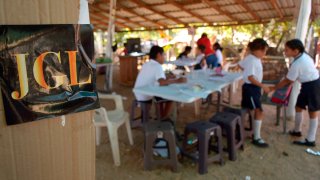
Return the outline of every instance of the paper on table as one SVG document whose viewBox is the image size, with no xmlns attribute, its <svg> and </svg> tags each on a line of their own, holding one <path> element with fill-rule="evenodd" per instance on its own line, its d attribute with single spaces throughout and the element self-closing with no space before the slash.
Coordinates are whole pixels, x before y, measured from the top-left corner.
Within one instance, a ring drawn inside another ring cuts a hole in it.
<svg viewBox="0 0 320 180">
<path fill-rule="evenodd" d="M 207 89 L 203 88 L 200 90 L 196 91 L 192 89 L 192 86 L 189 86 L 186 88 L 179 89 L 180 92 L 187 95 L 200 98 L 206 98 L 208 96 Z"/>
</svg>

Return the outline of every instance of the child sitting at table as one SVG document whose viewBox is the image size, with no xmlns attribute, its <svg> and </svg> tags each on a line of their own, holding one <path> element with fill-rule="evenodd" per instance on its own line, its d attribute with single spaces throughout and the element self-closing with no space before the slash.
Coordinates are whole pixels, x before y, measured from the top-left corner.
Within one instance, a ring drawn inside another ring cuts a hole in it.
<svg viewBox="0 0 320 180">
<path fill-rule="evenodd" d="M 199 45 L 196 49 L 196 56 L 195 60 L 198 62 L 194 67 L 195 70 L 200 69 L 206 69 L 207 67 L 205 56 L 204 51 L 205 53 L 205 46 L 201 45 Z"/>
<path fill-rule="evenodd" d="M 268 144 L 262 139 L 260 135 L 260 131 L 262 123 L 263 116 L 263 112 L 260 97 L 261 99 L 261 88 L 267 93 L 269 92 L 269 88 L 261 83 L 263 78 L 263 69 L 262 65 L 261 60 L 265 55 L 268 48 L 268 43 L 259 37 L 248 44 L 248 49 L 249 47 L 250 53 L 243 60 L 239 62 L 239 66 L 243 71 L 243 76 L 244 84 L 242 87 L 242 99 L 241 104 L 242 108 L 248 109 L 250 110 L 254 110 L 254 123 L 253 125 L 254 135 L 252 143 L 258 147 L 268 147 Z"/>
<path fill-rule="evenodd" d="M 146 62 L 142 67 L 138 75 L 135 83 L 134 88 L 146 86 L 152 85 L 150 86 L 158 85 L 163 86 L 168 85 L 174 83 L 182 83 L 186 82 L 186 78 L 182 77 L 178 78 L 175 78 L 172 74 L 170 77 L 166 77 L 164 72 L 162 68 L 162 64 L 163 64 L 165 60 L 165 56 L 163 48 L 158 46 L 153 46 L 150 51 L 149 55 L 150 61 Z M 161 114 L 161 118 L 167 117 L 170 111 L 172 106 L 172 102 L 170 101 L 166 101 L 162 103 L 160 103 L 160 107 L 164 107 L 163 108 L 160 113 Z M 154 97 L 138 93 L 135 93 L 135 96 L 138 102 L 146 102 L 151 104 L 152 98 Z M 165 100 L 160 97 L 155 97 L 156 101 Z"/>
</svg>

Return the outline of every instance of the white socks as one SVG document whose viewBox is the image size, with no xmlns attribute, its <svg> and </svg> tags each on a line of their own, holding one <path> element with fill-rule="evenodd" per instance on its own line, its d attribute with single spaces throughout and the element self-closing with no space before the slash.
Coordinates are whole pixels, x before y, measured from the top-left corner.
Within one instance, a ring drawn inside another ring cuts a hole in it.
<svg viewBox="0 0 320 180">
<path fill-rule="evenodd" d="M 308 134 L 307 139 L 310 143 L 311 142 L 315 141 L 316 137 L 316 134 L 318 126 L 318 117 L 317 117 L 313 119 L 310 119 L 309 126 Z"/>
<path fill-rule="evenodd" d="M 261 127 L 262 123 L 262 120 L 254 120 L 253 128 L 254 132 L 254 140 L 256 140 L 261 139 L 260 132 Z"/>
<path fill-rule="evenodd" d="M 294 131 L 297 132 L 301 132 L 302 123 L 303 121 L 302 112 L 296 112 L 295 119 L 295 124 Z"/>
</svg>

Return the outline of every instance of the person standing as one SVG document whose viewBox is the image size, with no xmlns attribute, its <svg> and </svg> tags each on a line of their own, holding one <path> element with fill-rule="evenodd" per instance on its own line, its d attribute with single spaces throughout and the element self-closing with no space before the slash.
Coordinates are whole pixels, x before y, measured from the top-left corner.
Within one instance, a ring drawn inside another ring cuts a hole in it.
<svg viewBox="0 0 320 180">
<path fill-rule="evenodd" d="M 203 33 L 201 37 L 197 42 L 198 48 L 201 44 L 202 45 L 205 47 L 205 53 L 204 51 L 206 58 L 205 56 L 206 60 L 206 63 L 208 67 L 212 67 L 213 68 L 218 66 L 218 60 L 213 49 L 212 48 L 211 43 L 206 33 Z"/>
<path fill-rule="evenodd" d="M 223 49 L 220 45 L 220 44 L 216 42 L 213 46 L 213 48 L 215 51 L 216 56 L 218 60 L 217 59 L 218 66 L 222 66 L 223 64 L 223 55 L 222 53 Z"/>
<path fill-rule="evenodd" d="M 318 112 L 320 109 L 320 85 L 319 72 L 316 67 L 313 60 L 305 51 L 303 43 L 298 39 L 293 39 L 286 42 L 284 52 L 287 57 L 293 57 L 294 59 L 290 66 L 289 70 L 285 78 L 274 87 L 275 90 L 290 84 L 297 80 L 302 84 L 298 97 L 296 105 L 295 125 L 293 130 L 289 131 L 289 135 L 299 137 L 303 136 L 301 132 L 302 128 L 301 126 L 303 122 L 302 111 L 308 109 L 310 119 L 309 123 L 309 127 L 307 136 L 305 140 L 299 141 L 294 141 L 293 143 L 298 145 L 311 146 L 311 147 L 315 146 L 317 127 L 318 129 Z"/>
<path fill-rule="evenodd" d="M 264 148 L 269 146 L 261 137 L 260 133 L 262 124 L 263 115 L 263 111 L 261 103 L 261 89 L 268 94 L 269 88 L 262 83 L 263 75 L 263 69 L 262 65 L 261 60 L 266 54 L 268 47 L 268 43 L 259 37 L 248 44 L 248 49 L 249 47 L 250 53 L 243 60 L 239 62 L 239 66 L 243 71 L 243 76 L 244 84 L 242 87 L 242 99 L 241 104 L 242 108 L 248 109 L 250 110 L 254 110 L 254 119 L 253 126 L 254 134 L 252 142 L 255 146 Z"/>
</svg>

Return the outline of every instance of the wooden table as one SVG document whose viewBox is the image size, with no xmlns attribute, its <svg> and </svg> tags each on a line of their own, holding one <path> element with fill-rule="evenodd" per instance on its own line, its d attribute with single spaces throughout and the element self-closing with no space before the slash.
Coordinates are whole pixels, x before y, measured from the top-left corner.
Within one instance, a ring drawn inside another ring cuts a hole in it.
<svg viewBox="0 0 320 180">
<path fill-rule="evenodd" d="M 131 56 L 120 56 L 120 72 L 119 81 L 121 85 L 128 86 L 133 86 L 134 84 L 139 71 L 144 63 L 148 61 L 148 56 L 143 54 L 137 54 L 139 55 Z"/>
</svg>

